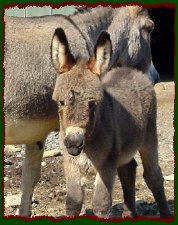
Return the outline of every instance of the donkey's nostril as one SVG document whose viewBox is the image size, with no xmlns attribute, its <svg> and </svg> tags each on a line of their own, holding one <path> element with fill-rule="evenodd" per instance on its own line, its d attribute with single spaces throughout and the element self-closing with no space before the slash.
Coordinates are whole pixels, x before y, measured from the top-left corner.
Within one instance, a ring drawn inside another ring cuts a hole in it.
<svg viewBox="0 0 178 225">
<path fill-rule="evenodd" d="M 64 143 L 67 148 L 76 147 L 80 149 L 83 148 L 84 144 L 84 141 L 82 137 L 78 135 L 72 134 L 68 134 L 64 140 Z"/>
<path fill-rule="evenodd" d="M 67 138 L 65 138 L 64 141 L 64 145 L 68 148 L 70 148 L 72 146 L 70 140 Z"/>
<path fill-rule="evenodd" d="M 80 149 L 82 149 L 84 146 L 84 141 L 83 139 L 81 143 L 78 147 Z"/>
</svg>

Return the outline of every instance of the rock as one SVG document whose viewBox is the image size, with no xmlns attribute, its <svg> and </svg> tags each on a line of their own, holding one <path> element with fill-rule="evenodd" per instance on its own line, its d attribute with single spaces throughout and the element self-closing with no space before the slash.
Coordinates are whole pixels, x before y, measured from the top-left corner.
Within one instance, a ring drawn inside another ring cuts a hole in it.
<svg viewBox="0 0 178 225">
<path fill-rule="evenodd" d="M 18 147 L 13 145 L 5 145 L 4 148 L 5 151 L 14 152 L 20 152 L 21 150 L 22 149 Z"/>
<path fill-rule="evenodd" d="M 39 201 L 37 199 L 33 198 L 32 200 L 32 204 L 37 206 L 39 203 Z"/>
<path fill-rule="evenodd" d="M 45 151 L 43 157 L 46 158 L 56 156 L 62 156 L 61 149 L 52 149 L 54 150 Z"/>
<path fill-rule="evenodd" d="M 21 195 L 21 194 L 12 195 L 10 194 L 4 197 L 5 199 L 5 207 L 13 206 L 17 206 L 20 205 Z"/>
<path fill-rule="evenodd" d="M 18 158 L 22 158 L 22 153 L 20 152 L 16 152 L 16 157 Z"/>
<path fill-rule="evenodd" d="M 173 181 L 174 179 L 174 174 L 170 174 L 172 175 L 166 176 L 163 178 L 167 181 Z"/>
<path fill-rule="evenodd" d="M 5 165 L 10 165 L 8 166 L 13 165 L 13 162 L 8 159 L 5 159 L 4 161 Z"/>
<path fill-rule="evenodd" d="M 48 136 L 45 143 L 45 151 L 52 150 L 50 149 L 55 149 L 59 148 L 59 144 L 60 142 L 59 137 L 59 133 L 57 132 L 51 132 Z"/>
<path fill-rule="evenodd" d="M 41 166 L 45 167 L 46 166 L 46 162 L 42 162 L 41 165 Z"/>
<path fill-rule="evenodd" d="M 4 177 L 4 181 L 8 181 L 10 179 L 8 177 Z"/>
<path fill-rule="evenodd" d="M 55 211 L 54 210 L 53 208 L 49 208 L 48 211 L 49 212 L 51 213 Z"/>
<path fill-rule="evenodd" d="M 4 168 L 6 169 L 10 169 L 10 165 L 5 165 Z"/>
<path fill-rule="evenodd" d="M 15 168 L 23 167 L 22 166 L 23 163 L 21 162 L 16 163 L 19 165 Z"/>
</svg>

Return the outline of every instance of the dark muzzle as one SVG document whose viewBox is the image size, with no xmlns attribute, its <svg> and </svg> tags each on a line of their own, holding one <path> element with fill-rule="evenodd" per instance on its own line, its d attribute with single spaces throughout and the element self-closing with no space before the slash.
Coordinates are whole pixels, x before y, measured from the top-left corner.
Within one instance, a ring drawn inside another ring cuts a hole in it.
<svg viewBox="0 0 178 225">
<path fill-rule="evenodd" d="M 64 143 L 67 149 L 68 153 L 74 156 L 76 156 L 80 154 L 83 149 L 84 145 L 84 138 L 80 136 L 82 135 L 74 134 L 72 133 L 71 135 L 70 133 L 65 137 L 64 142 Z"/>
</svg>

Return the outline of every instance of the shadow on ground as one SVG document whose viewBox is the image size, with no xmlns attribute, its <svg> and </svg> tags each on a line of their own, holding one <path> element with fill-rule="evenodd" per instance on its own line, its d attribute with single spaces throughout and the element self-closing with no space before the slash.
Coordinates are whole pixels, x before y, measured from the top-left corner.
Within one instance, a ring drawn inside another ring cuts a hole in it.
<svg viewBox="0 0 178 225">
<path fill-rule="evenodd" d="M 136 207 L 138 215 L 138 216 L 155 217 L 155 218 L 159 217 L 159 213 L 158 208 L 155 202 L 154 203 L 150 203 L 148 204 L 147 202 L 140 200 L 136 202 Z M 116 218 L 114 219 L 121 218 L 122 218 L 123 208 L 123 204 L 117 204 L 112 207 L 111 212 L 110 218 Z M 170 210 L 172 215 L 174 215 L 174 204 L 173 200 L 169 200 L 168 202 Z M 94 216 L 92 209 L 87 209 L 86 211 L 86 215 L 89 216 Z"/>
</svg>

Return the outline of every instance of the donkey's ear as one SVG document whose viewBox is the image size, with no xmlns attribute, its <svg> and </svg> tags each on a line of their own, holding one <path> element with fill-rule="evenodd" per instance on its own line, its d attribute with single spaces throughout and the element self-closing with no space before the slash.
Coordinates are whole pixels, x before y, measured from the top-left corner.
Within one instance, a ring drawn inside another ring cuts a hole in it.
<svg viewBox="0 0 178 225">
<path fill-rule="evenodd" d="M 112 46 L 110 38 L 110 36 L 107 32 L 103 31 L 100 35 L 95 46 L 94 52 L 94 56 L 90 59 L 88 65 L 89 65 L 89 69 L 94 73 L 98 75 L 100 75 L 106 72 L 109 66 L 110 60 L 111 60 L 112 50 Z"/>
<path fill-rule="evenodd" d="M 63 29 L 61 28 L 57 28 L 54 33 L 51 45 L 51 55 L 54 66 L 59 73 L 63 73 L 69 71 L 75 63 L 75 62 L 74 58 L 70 52 L 68 43 L 67 38 Z"/>
</svg>

